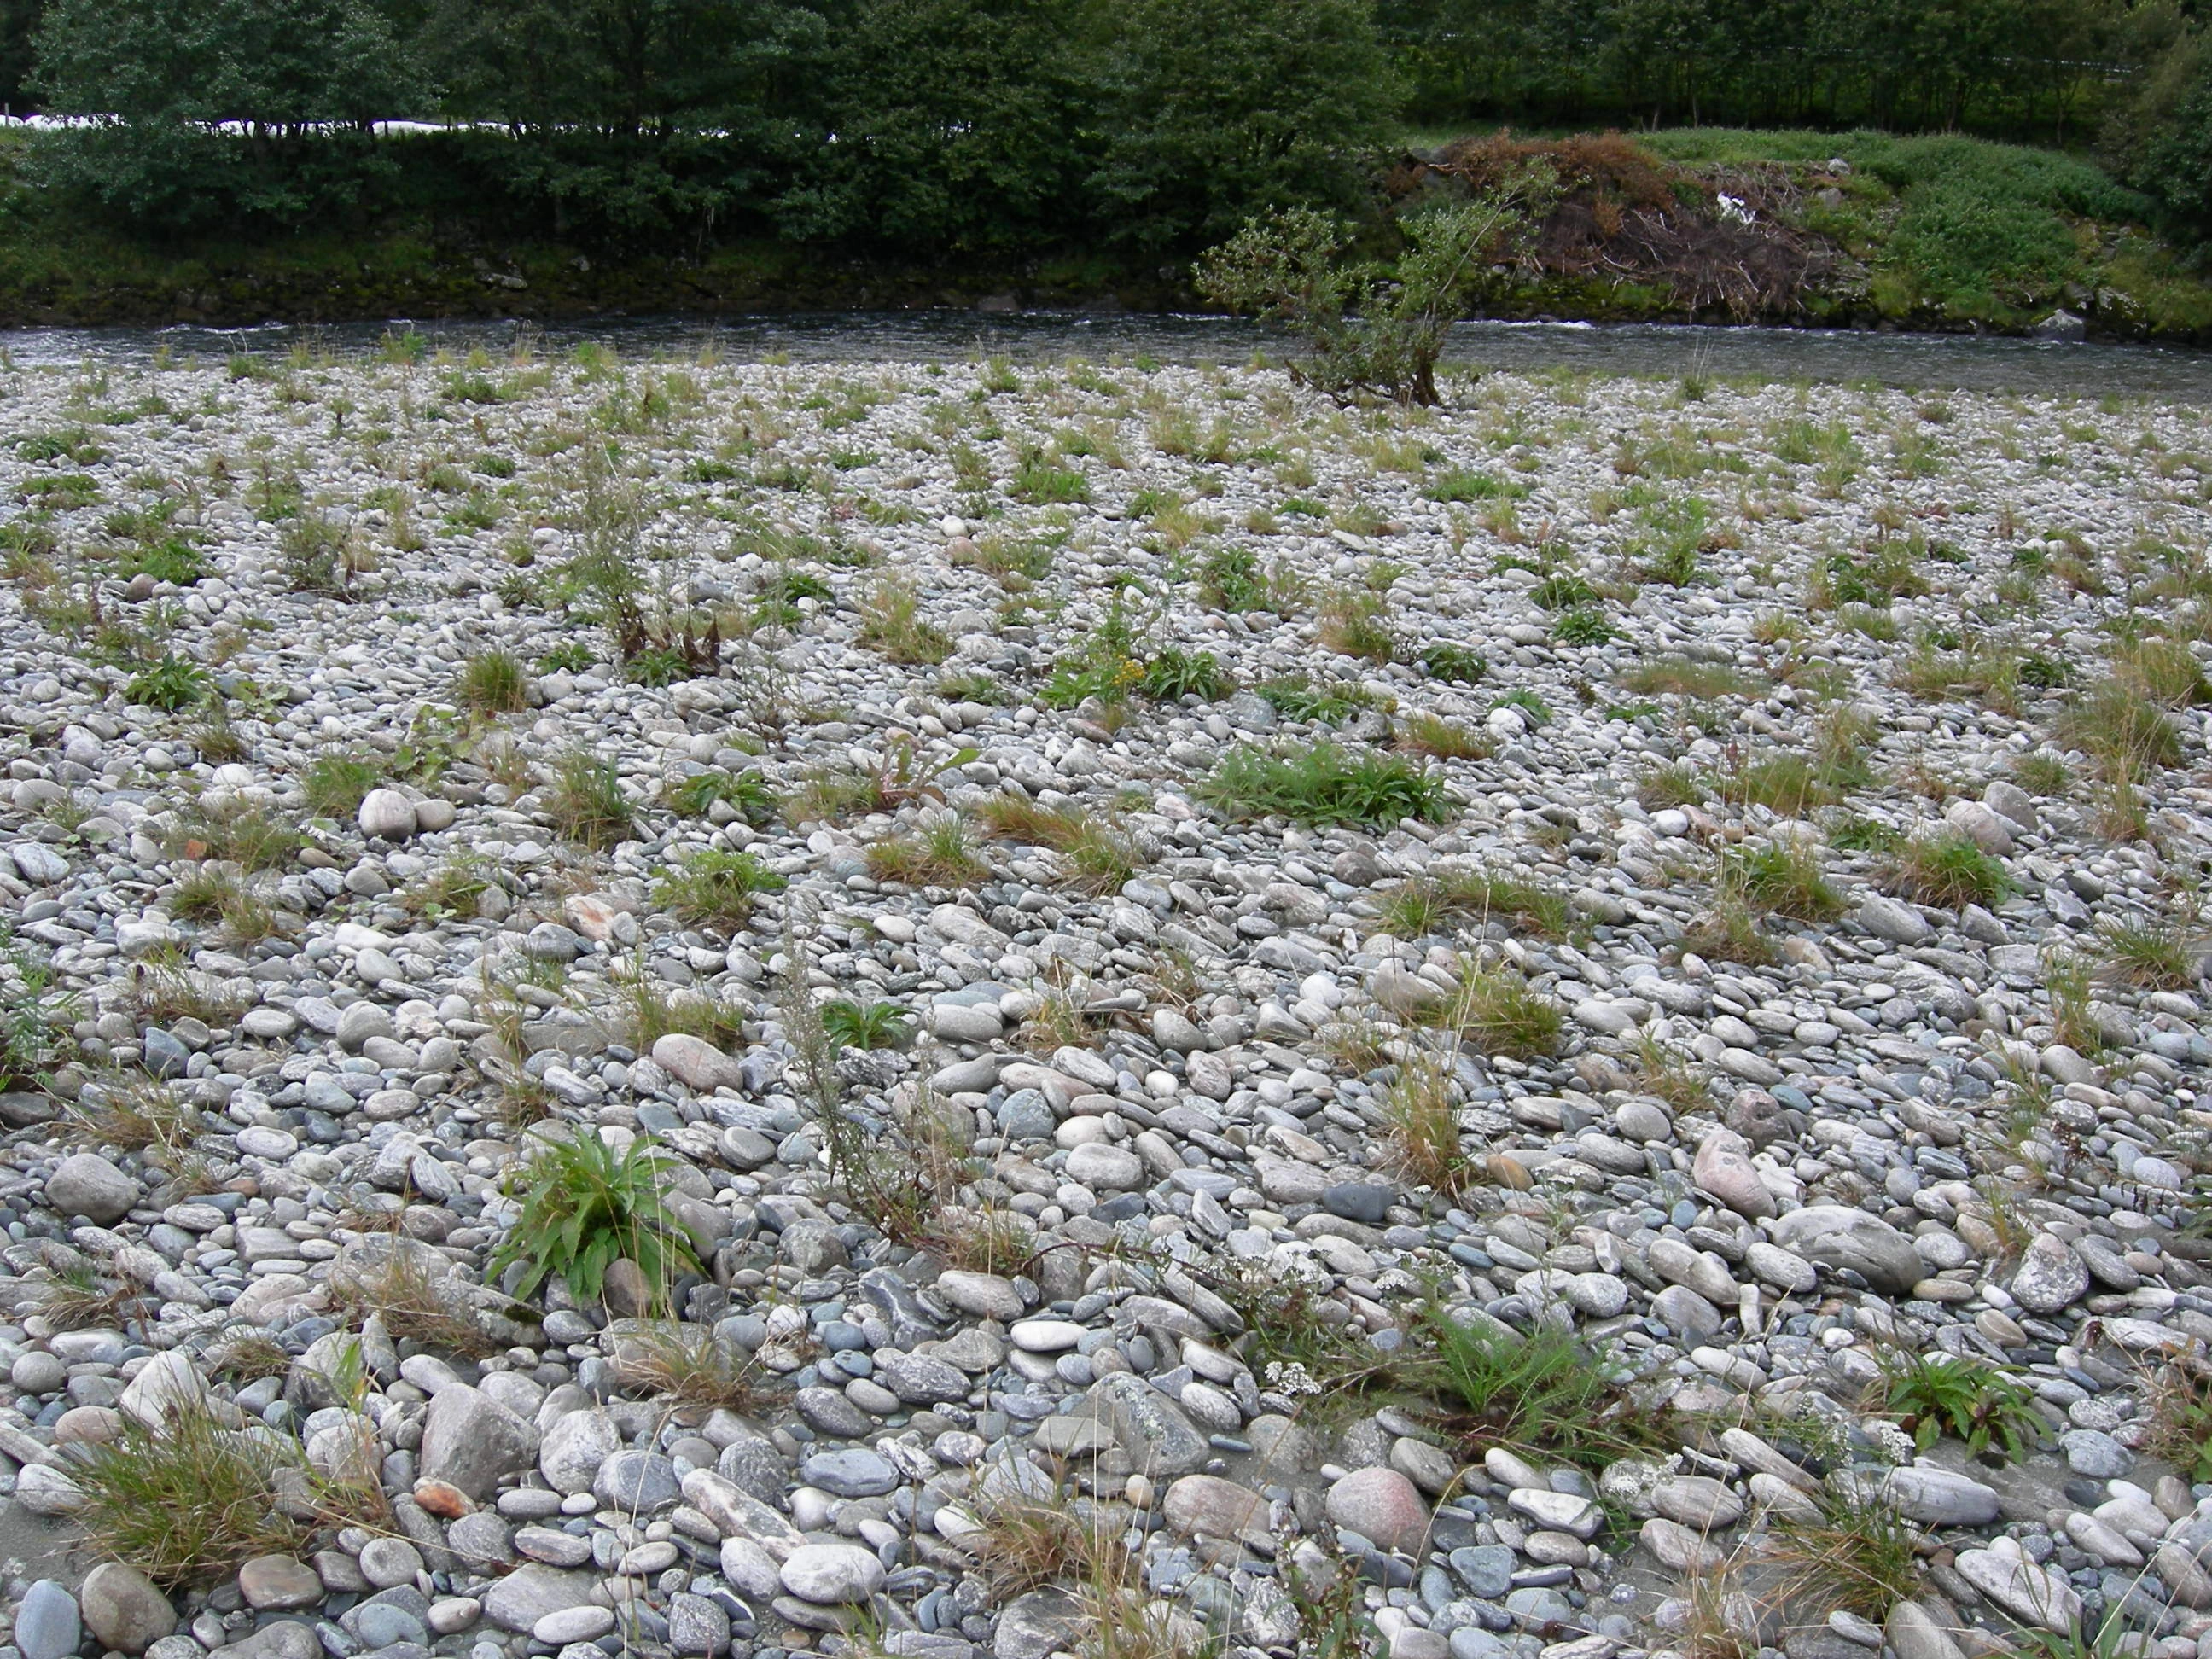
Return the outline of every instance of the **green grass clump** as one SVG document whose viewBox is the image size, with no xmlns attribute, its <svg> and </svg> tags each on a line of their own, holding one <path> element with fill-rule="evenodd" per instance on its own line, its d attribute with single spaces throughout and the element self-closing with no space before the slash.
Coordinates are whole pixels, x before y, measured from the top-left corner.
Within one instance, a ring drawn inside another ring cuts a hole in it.
<svg viewBox="0 0 2212 1659">
<path fill-rule="evenodd" d="M 494 650 L 472 658 L 465 665 L 456 680 L 455 700 L 464 708 L 483 714 L 503 714 L 519 712 L 527 705 L 528 682 L 521 663 L 509 653 Z"/>
<path fill-rule="evenodd" d="M 517 1261 L 526 1268 L 514 1293 L 527 1297 L 550 1277 L 561 1277 L 579 1304 L 591 1306 L 600 1298 L 607 1270 L 618 1258 L 634 1261 L 664 1297 L 678 1269 L 696 1265 L 690 1247 L 668 1211 L 662 1189 L 663 1170 L 671 1158 L 647 1137 L 639 1136 L 618 1154 L 594 1129 L 580 1126 L 557 1138 L 546 1137 L 508 1178 L 508 1193 L 518 1200 L 520 1212 L 490 1261 L 495 1277 Z"/>
<path fill-rule="evenodd" d="M 1030 505 L 1079 503 L 1090 501 L 1092 494 L 1083 473 L 1061 463 L 1056 456 L 1042 447 L 1032 447 L 1024 451 L 1008 489 L 1016 499 Z"/>
<path fill-rule="evenodd" d="M 614 764 L 580 750 L 568 752 L 556 763 L 554 775 L 545 793 L 546 810 L 562 836 L 594 850 L 603 851 L 629 837 L 634 830 L 634 810 L 622 791 Z"/>
<path fill-rule="evenodd" d="M 301 834 L 294 825 L 257 804 L 236 803 L 219 807 L 202 801 L 182 814 L 167 842 L 172 854 L 192 860 L 232 862 L 248 872 L 289 866 L 301 845 Z"/>
<path fill-rule="evenodd" d="M 2180 925 L 2172 920 L 2124 921 L 2109 918 L 2100 923 L 2100 969 L 2109 978 L 2148 989 L 2182 991 L 2195 984 L 2197 954 L 2193 940 Z"/>
<path fill-rule="evenodd" d="M 1463 921 L 1481 924 L 1495 920 L 1509 926 L 1515 933 L 1555 939 L 1566 937 L 1571 917 L 1565 897 L 1555 890 L 1518 876 L 1481 869 L 1449 869 L 1412 879 L 1391 892 L 1382 902 L 1382 918 L 1389 933 L 1405 939 L 1437 933 L 1444 924 Z"/>
<path fill-rule="evenodd" d="M 1636 665 L 1617 676 L 1617 683 L 1632 693 L 1647 696 L 1679 696 L 1698 701 L 1715 701 L 1724 697 L 1749 696 L 1759 690 L 1756 681 L 1729 665 L 1693 661 L 1682 658 L 1667 658 Z"/>
<path fill-rule="evenodd" d="M 1568 573 L 1549 575 L 1529 590 L 1529 599 L 1533 603 L 1547 611 L 1564 611 L 1587 608 L 1597 605 L 1601 596 L 1587 579 L 1577 574 Z"/>
<path fill-rule="evenodd" d="M 1495 752 L 1496 742 L 1487 732 L 1470 729 L 1428 713 L 1417 712 L 1402 716 L 1396 722 L 1392 743 L 1398 750 L 1443 760 L 1486 758 Z"/>
<path fill-rule="evenodd" d="M 977 854 L 966 818 L 954 813 L 941 813 L 916 830 L 876 842 L 866 849 L 868 873 L 876 878 L 915 885 L 967 886 L 986 878 L 990 866 Z"/>
<path fill-rule="evenodd" d="M 978 813 L 990 834 L 1049 848 L 1060 855 L 1060 881 L 1071 888 L 1095 896 L 1119 890 L 1135 873 L 1141 859 L 1139 849 L 1121 832 L 1074 807 L 1048 808 L 1011 792 L 984 802 Z"/>
<path fill-rule="evenodd" d="M 84 1443 L 85 1457 L 68 1468 L 84 1500 L 75 1516 L 97 1553 L 133 1565 L 166 1589 L 209 1583 L 232 1576 L 247 1561 L 262 1555 L 295 1553 L 305 1543 L 307 1529 L 286 1513 L 285 1488 L 306 1483 L 307 1472 L 292 1442 L 222 1427 L 205 1406 L 189 1405 L 173 1412 L 158 1431 L 126 1415 L 117 1439 Z"/>
<path fill-rule="evenodd" d="M 1802 817 L 1814 808 L 1833 801 L 1833 793 L 1813 759 L 1796 753 L 1784 752 L 1741 764 L 1719 779 L 1721 797 L 1732 804 L 1762 805 L 1784 817 Z"/>
<path fill-rule="evenodd" d="M 353 817 L 368 793 L 378 785 L 382 773 L 375 763 L 353 756 L 326 754 L 316 757 L 301 779 L 307 811 L 313 816 L 343 820 Z"/>
<path fill-rule="evenodd" d="M 2179 731 L 2171 717 L 2138 686 L 2116 677 L 2096 687 L 2069 708 L 2058 721 L 2057 738 L 2063 745 L 2087 753 L 2108 782 L 2137 783 L 2155 769 L 2179 765 L 2182 757 Z"/>
<path fill-rule="evenodd" d="M 1547 1057 L 1558 1050 L 1565 1019 L 1559 1003 L 1534 988 L 1517 968 L 1498 967 L 1479 970 L 1468 978 L 1450 1016 L 1462 1040 L 1485 1055 L 1525 1060 Z"/>
<path fill-rule="evenodd" d="M 1353 753 L 1324 741 L 1291 753 L 1273 752 L 1246 744 L 1224 754 L 1198 792 L 1202 799 L 1233 818 L 1279 816 L 1313 826 L 1343 823 L 1386 827 L 1409 817 L 1428 822 L 1442 822 L 1449 810 L 1443 777 L 1397 757 Z"/>
<path fill-rule="evenodd" d="M 1917 902 L 1956 910 L 1972 902 L 1987 907 L 1998 903 L 2016 889 L 2002 863 L 1960 832 L 1947 830 L 1915 836 L 1897 852 L 1886 875 L 1892 891 Z"/>
<path fill-rule="evenodd" d="M 744 925 L 751 915 L 756 895 L 784 890 L 786 880 L 750 854 L 707 848 L 687 855 L 678 868 L 663 872 L 654 881 L 653 901 L 686 924 L 732 930 Z"/>
<path fill-rule="evenodd" d="M 940 663 L 952 653 L 952 639 L 921 615 L 919 594 L 908 585 L 887 578 L 878 582 L 860 601 L 858 607 L 861 619 L 859 643 L 876 650 L 891 663 L 929 665 Z"/>
<path fill-rule="evenodd" d="M 1485 1325 L 1464 1324 L 1432 1304 L 1418 1315 L 1416 1337 L 1430 1356 L 1419 1369 L 1445 1407 L 1449 1425 L 1473 1446 L 1488 1443 L 1545 1453 L 1592 1469 L 1658 1443 L 1658 1425 L 1635 1405 L 1616 1370 L 1571 1334 L 1544 1327 L 1524 1337 Z"/>
<path fill-rule="evenodd" d="M 1395 641 L 1386 619 L 1387 604 L 1380 593 L 1338 594 L 1324 604 L 1316 633 L 1317 641 L 1329 650 L 1377 664 L 1389 663 L 1395 653 Z"/>
<path fill-rule="evenodd" d="M 1436 475 L 1423 493 L 1428 499 L 1441 503 L 1460 503 L 1502 498 L 1510 499 L 1523 496 L 1528 493 L 1524 487 L 1500 480 L 1487 473 L 1471 469 L 1454 468 Z"/>
<path fill-rule="evenodd" d="M 1771 842 L 1755 847 L 1729 848 L 1722 854 L 1721 884 L 1724 892 L 1747 905 L 1797 920 L 1817 922 L 1832 919 L 1844 910 L 1843 900 L 1828 883 L 1817 848 L 1799 842 Z"/>
</svg>

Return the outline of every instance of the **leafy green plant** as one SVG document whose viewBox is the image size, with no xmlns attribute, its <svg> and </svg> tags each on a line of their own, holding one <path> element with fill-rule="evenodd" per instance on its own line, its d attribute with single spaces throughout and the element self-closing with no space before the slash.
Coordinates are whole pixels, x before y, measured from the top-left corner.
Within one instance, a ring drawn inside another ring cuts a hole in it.
<svg viewBox="0 0 2212 1659">
<path fill-rule="evenodd" d="M 1251 818 L 1279 814 L 1305 824 L 1351 823 L 1385 828 L 1409 817 L 1426 822 L 1440 822 L 1449 812 L 1443 778 L 1399 757 L 1353 753 L 1323 741 L 1287 755 L 1243 744 L 1224 754 L 1198 792 L 1201 799 L 1233 817 Z"/>
<path fill-rule="evenodd" d="M 514 1293 L 527 1297 L 550 1277 L 560 1276 L 579 1304 L 589 1306 L 599 1300 L 607 1271 L 620 1258 L 635 1262 L 659 1294 L 665 1296 L 677 1270 L 696 1265 L 689 1243 L 668 1211 L 663 1192 L 664 1171 L 671 1158 L 647 1136 L 638 1136 L 620 1153 L 588 1125 L 557 1136 L 539 1134 L 535 1148 L 508 1179 L 508 1191 L 518 1203 L 518 1214 L 489 1264 L 495 1276 L 516 1262 L 525 1267 Z"/>
<path fill-rule="evenodd" d="M 1290 720 L 1336 723 L 1361 710 L 1380 706 L 1380 698 L 1363 686 L 1347 682 L 1331 682 L 1319 686 L 1304 679 L 1279 678 L 1261 683 L 1254 689 L 1280 716 Z"/>
<path fill-rule="evenodd" d="M 902 1048 L 911 1033 L 911 1018 L 896 1004 L 881 1001 L 861 1002 L 850 999 L 835 999 L 821 1005 L 821 1019 L 825 1032 L 838 1047 L 868 1049 Z"/>
<path fill-rule="evenodd" d="M 540 655 L 537 664 L 539 672 L 546 673 L 561 672 L 577 674 L 590 670 L 596 659 L 589 647 L 576 639 L 560 642 Z"/>
<path fill-rule="evenodd" d="M 773 787 L 759 771 L 749 770 L 735 774 L 720 769 L 692 774 L 668 787 L 664 797 L 671 809 L 687 816 L 703 816 L 717 800 L 729 805 L 746 823 L 757 828 L 773 821 L 780 810 L 780 800 Z"/>
<path fill-rule="evenodd" d="M 1601 611 L 1588 607 L 1565 611 L 1554 618 L 1551 631 L 1553 639 L 1559 644 L 1580 647 L 1600 646 L 1621 637 L 1621 631 Z"/>
<path fill-rule="evenodd" d="M 1884 1366 L 1885 1408 L 1896 1415 L 1923 1453 L 1946 1433 L 1963 1441 L 1971 1455 L 1996 1462 L 2019 1462 L 2047 1438 L 2045 1421 L 2033 1407 L 2033 1393 L 2022 1381 L 1993 1366 L 1945 1352 L 1914 1352 L 1901 1350 L 1889 1356 Z"/>
<path fill-rule="evenodd" d="M 1167 647 L 1144 665 L 1140 686 L 1146 696 L 1162 702 L 1176 701 L 1186 696 L 1195 696 L 1206 702 L 1220 701 L 1232 690 L 1234 682 L 1210 652 L 1190 653 Z"/>
<path fill-rule="evenodd" d="M 210 696 L 213 684 L 205 671 L 195 663 L 167 652 L 156 661 L 143 669 L 128 681 L 124 690 L 127 702 L 173 712 L 193 706 Z"/>
<path fill-rule="evenodd" d="M 1470 647 L 1440 641 L 1422 647 L 1415 660 L 1431 678 L 1462 684 L 1471 684 L 1479 681 L 1489 672 L 1486 659 Z"/>
<path fill-rule="evenodd" d="M 664 871 L 654 878 L 653 901 L 688 924 L 732 930 L 742 926 L 750 916 L 756 895 L 784 890 L 786 880 L 750 854 L 706 848 L 686 855 L 678 868 Z"/>
</svg>

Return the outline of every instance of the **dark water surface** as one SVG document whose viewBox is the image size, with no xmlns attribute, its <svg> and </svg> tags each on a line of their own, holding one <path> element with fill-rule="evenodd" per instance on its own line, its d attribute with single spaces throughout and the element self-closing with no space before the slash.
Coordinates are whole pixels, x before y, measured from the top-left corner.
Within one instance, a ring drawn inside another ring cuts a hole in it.
<svg viewBox="0 0 2212 1659">
<path fill-rule="evenodd" d="M 629 356 L 694 355 L 710 348 L 726 361 L 751 361 L 778 354 L 797 362 L 956 360 L 994 356 L 1031 363 L 1079 356 L 1103 362 L 1242 362 L 1255 350 L 1281 349 L 1281 337 L 1245 319 L 1155 314 L 980 313 L 947 311 L 590 319 L 541 324 L 506 320 L 264 326 L 230 331 L 197 327 L 0 330 L 0 346 L 17 365 L 150 362 L 164 348 L 173 359 L 218 358 L 239 352 L 282 354 L 303 343 L 342 355 L 372 350 L 390 328 L 414 327 L 437 347 L 507 350 L 521 337 L 550 352 L 597 341 Z M 2054 343 L 2008 337 L 1752 328 L 1468 322 L 1455 327 L 1447 356 L 1452 363 L 1524 372 L 1561 367 L 1603 374 L 1822 382 L 1870 381 L 1897 386 L 2212 403 L 2212 352 L 2176 347 Z"/>
</svg>

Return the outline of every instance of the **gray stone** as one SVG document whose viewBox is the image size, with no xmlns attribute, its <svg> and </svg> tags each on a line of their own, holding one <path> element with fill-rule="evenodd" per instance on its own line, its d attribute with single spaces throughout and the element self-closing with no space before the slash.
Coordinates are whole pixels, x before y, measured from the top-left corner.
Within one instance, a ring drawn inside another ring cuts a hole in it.
<svg viewBox="0 0 2212 1659">
<path fill-rule="evenodd" d="M 659 1453 L 632 1447 L 614 1452 L 601 1464 L 593 1479 L 592 1491 L 602 1505 L 627 1515 L 649 1515 L 676 1505 L 683 1493 L 672 1460 Z"/>
<path fill-rule="evenodd" d="M 833 1605 L 864 1601 L 883 1587 L 887 1573 L 874 1554 L 855 1546 L 844 1544 L 806 1544 L 791 1552 L 780 1568 L 780 1581 L 784 1589 L 802 1601 L 820 1605 Z"/>
<path fill-rule="evenodd" d="M 1902 945 L 1923 944 L 1934 936 L 1935 931 L 1917 907 L 1883 895 L 1869 893 L 1863 899 L 1857 918 L 1861 927 L 1877 937 Z"/>
<path fill-rule="evenodd" d="M 143 1572 L 124 1562 L 101 1562 L 88 1572 L 78 1595 L 84 1623 L 106 1649 L 137 1655 L 175 1630 L 178 1618 L 170 1601 Z"/>
<path fill-rule="evenodd" d="M 1899 1659 L 1964 1659 L 1964 1656 L 1947 1629 L 1918 1601 L 1906 1600 L 1896 1603 L 1889 1612 L 1883 1632 Z"/>
<path fill-rule="evenodd" d="M 2028 1245 L 2008 1288 L 2015 1301 L 2033 1314 L 2047 1315 L 2060 1311 L 2087 1293 L 2091 1279 L 2087 1263 L 2063 1240 L 2050 1233 L 2040 1233 Z"/>
<path fill-rule="evenodd" d="M 48 1578 L 33 1582 L 15 1610 L 14 1639 L 24 1659 L 65 1659 L 74 1654 L 82 1637 L 77 1601 L 59 1582 Z"/>
<path fill-rule="evenodd" d="M 969 1386 L 965 1374 L 946 1361 L 933 1357 L 885 1351 L 877 1356 L 876 1378 L 902 1401 L 910 1405 L 929 1405 L 965 1399 Z"/>
<path fill-rule="evenodd" d="M 2093 1430 L 2077 1430 L 2060 1436 L 2060 1444 L 2073 1474 L 2100 1481 L 2126 1475 L 2134 1466 L 2135 1455 L 2108 1433 Z"/>
<path fill-rule="evenodd" d="M 365 836 L 396 841 L 410 837 L 416 832 L 417 820 L 415 805 L 406 796 L 389 787 L 369 790 L 362 801 L 357 816 L 358 827 Z"/>
<path fill-rule="evenodd" d="M 103 1225 L 121 1219 L 138 1200 L 141 1190 L 137 1182 L 105 1158 L 87 1152 L 64 1158 L 46 1179 L 46 1188 L 47 1204 L 64 1215 L 82 1218 Z"/>
<path fill-rule="evenodd" d="M 1268 1502 L 1261 1495 L 1235 1482 L 1205 1474 L 1182 1476 L 1167 1487 L 1161 1510 L 1170 1527 L 1186 1535 L 1231 1540 L 1249 1533 L 1265 1538 L 1267 1533 Z"/>
<path fill-rule="evenodd" d="M 319 1578 L 310 1565 L 290 1555 L 270 1554 L 251 1559 L 238 1570 L 238 1586 L 247 1605 L 257 1611 L 283 1611 L 319 1604 L 325 1592 Z"/>
<path fill-rule="evenodd" d="M 1910 1238 L 1881 1218 L 1860 1210 L 1833 1205 L 1815 1205 L 1796 1210 L 1767 1224 L 1775 1243 L 1811 1261 L 1857 1272 L 1876 1290 L 1893 1295 L 1904 1294 L 1924 1275 L 1924 1269 Z"/>
<path fill-rule="evenodd" d="M 599 1466 L 621 1446 L 621 1434 L 610 1415 L 600 1408 L 566 1413 L 544 1431 L 538 1457 L 539 1471 L 556 1492 L 571 1493 L 588 1491 Z"/>
<path fill-rule="evenodd" d="M 1197 1472 L 1212 1455 L 1210 1446 L 1177 1406 L 1141 1378 L 1127 1372 L 1115 1372 L 1101 1378 L 1090 1389 L 1090 1409 L 1129 1459 L 1133 1471 L 1158 1480 Z"/>
<path fill-rule="evenodd" d="M 547 1613 L 591 1602 L 596 1578 L 591 1572 L 566 1571 L 532 1562 L 497 1580 L 483 1595 L 483 1615 L 504 1629 L 526 1633 Z"/>
<path fill-rule="evenodd" d="M 994 1638 L 993 1659 L 1046 1659 L 1055 1651 L 1075 1649 L 1083 1632 L 1092 1623 L 1079 1600 L 1060 1589 L 1045 1589 L 1024 1595 L 1008 1604 L 1000 1613 Z"/>
<path fill-rule="evenodd" d="M 700 1093 L 712 1093 L 720 1089 L 741 1090 L 743 1080 L 742 1062 L 722 1053 L 703 1039 L 688 1033 L 668 1033 L 656 1040 L 651 1051 L 651 1059 L 685 1087 Z"/>
<path fill-rule="evenodd" d="M 672 1597 L 667 1612 L 668 1643 L 672 1653 L 680 1656 L 700 1656 L 711 1659 L 727 1651 L 731 1644 L 731 1623 L 728 1613 L 719 1604 L 705 1596 L 679 1592 Z"/>
<path fill-rule="evenodd" d="M 877 1453 L 861 1447 L 816 1453 L 805 1460 L 800 1468 L 801 1481 L 844 1498 L 856 1498 L 890 1492 L 900 1484 L 900 1474 L 890 1462 Z"/>
<path fill-rule="evenodd" d="M 420 1455 L 422 1478 L 450 1484 L 474 1500 L 488 1498 L 500 1484 L 520 1475 L 534 1465 L 538 1449 L 538 1433 L 532 1425 L 473 1386 L 453 1382 L 441 1389 L 432 1398 L 425 1419 Z"/>
</svg>

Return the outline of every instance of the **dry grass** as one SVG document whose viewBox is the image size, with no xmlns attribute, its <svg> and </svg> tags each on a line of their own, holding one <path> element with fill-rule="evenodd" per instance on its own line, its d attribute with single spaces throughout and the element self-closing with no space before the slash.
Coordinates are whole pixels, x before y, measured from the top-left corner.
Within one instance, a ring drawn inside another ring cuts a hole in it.
<svg viewBox="0 0 2212 1659">
<path fill-rule="evenodd" d="M 85 1497 L 76 1517 L 96 1553 L 135 1565 L 164 1587 L 212 1583 L 235 1572 L 246 1561 L 264 1554 L 296 1553 L 306 1541 L 306 1528 L 283 1511 L 283 1492 L 294 1477 L 306 1474 L 295 1445 L 223 1428 L 204 1407 L 177 1410 L 158 1433 L 129 1418 L 112 1443 L 88 1443 L 88 1455 L 70 1474 Z"/>
<path fill-rule="evenodd" d="M 994 1207 L 974 1209 L 956 1206 L 941 1209 L 927 1237 L 927 1247 L 951 1268 L 1009 1276 L 1024 1271 L 1036 1250 L 1036 1237 L 1032 1223 L 1015 1211 Z"/>
<path fill-rule="evenodd" d="M 502 1346 L 467 1314 L 459 1302 L 456 1286 L 434 1280 L 428 1267 L 408 1250 L 395 1248 L 386 1261 L 362 1274 L 331 1282 L 335 1302 L 349 1322 L 357 1324 L 372 1313 L 380 1316 L 386 1330 L 396 1340 L 412 1340 L 438 1352 L 478 1358 L 496 1352 Z"/>
<path fill-rule="evenodd" d="M 867 869 L 873 878 L 913 885 L 968 886 L 988 878 L 990 866 L 977 853 L 967 820 L 959 814 L 939 813 L 915 830 L 876 842 L 866 849 Z"/>
<path fill-rule="evenodd" d="M 1402 1062 L 1382 1108 L 1391 1137 L 1393 1155 L 1400 1170 L 1409 1181 L 1453 1199 L 1474 1182 L 1476 1166 L 1462 1147 L 1451 1066 L 1438 1056 L 1422 1054 Z"/>
<path fill-rule="evenodd" d="M 1142 860 L 1139 848 L 1125 834 L 1075 808 L 1048 808 L 1018 794 L 1004 793 L 984 803 L 977 814 L 992 836 L 1046 848 L 1059 855 L 1059 878 L 1064 886 L 1094 896 L 1117 891 L 1134 875 Z"/>
<path fill-rule="evenodd" d="M 719 1341 L 708 1327 L 658 1321 L 648 1328 L 623 1335 L 617 1347 L 614 1369 L 623 1385 L 686 1405 L 747 1412 L 754 1404 L 757 1364 L 753 1356 Z"/>
</svg>

